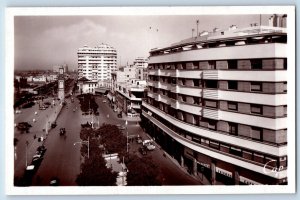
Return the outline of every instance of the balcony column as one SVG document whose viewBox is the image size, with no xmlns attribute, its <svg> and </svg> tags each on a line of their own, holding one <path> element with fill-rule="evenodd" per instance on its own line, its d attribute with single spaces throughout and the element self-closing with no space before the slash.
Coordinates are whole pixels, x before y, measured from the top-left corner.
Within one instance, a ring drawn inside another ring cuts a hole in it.
<svg viewBox="0 0 300 200">
<path fill-rule="evenodd" d="M 195 157 L 193 160 L 193 175 L 196 176 L 197 176 L 197 161 Z"/>
<path fill-rule="evenodd" d="M 213 161 L 211 164 L 211 184 L 214 185 L 216 184 L 216 165 Z"/>
<path fill-rule="evenodd" d="M 184 157 L 181 155 L 180 159 L 181 157 L 181 164 L 180 162 L 181 167 L 184 167 Z"/>
<path fill-rule="evenodd" d="M 233 176 L 234 180 L 234 184 L 236 185 L 239 185 L 239 181 L 240 179 L 238 170 L 235 170 L 234 173 L 234 178 Z"/>
</svg>

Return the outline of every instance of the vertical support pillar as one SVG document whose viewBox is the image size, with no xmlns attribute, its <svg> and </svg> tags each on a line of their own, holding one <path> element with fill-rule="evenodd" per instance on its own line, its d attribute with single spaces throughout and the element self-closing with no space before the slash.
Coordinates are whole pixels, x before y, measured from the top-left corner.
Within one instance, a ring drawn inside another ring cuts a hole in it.
<svg viewBox="0 0 300 200">
<path fill-rule="evenodd" d="M 233 176 L 234 180 L 234 183 L 235 185 L 239 185 L 239 179 L 240 181 L 239 173 L 236 169 L 234 172 L 234 178 Z"/>
<path fill-rule="evenodd" d="M 182 155 L 181 156 L 181 167 L 184 167 L 184 159 Z"/>
<path fill-rule="evenodd" d="M 211 184 L 214 185 L 216 184 L 216 165 L 213 161 L 211 164 Z"/>
<path fill-rule="evenodd" d="M 198 172 L 197 174 L 197 161 L 194 157 L 193 162 L 193 175 L 196 176 L 197 176 Z"/>
</svg>

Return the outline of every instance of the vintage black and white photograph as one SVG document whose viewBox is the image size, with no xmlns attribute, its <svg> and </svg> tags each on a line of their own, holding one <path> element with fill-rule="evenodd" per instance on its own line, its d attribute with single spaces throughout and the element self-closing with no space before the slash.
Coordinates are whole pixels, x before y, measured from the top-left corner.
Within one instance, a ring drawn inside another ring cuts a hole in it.
<svg viewBox="0 0 300 200">
<path fill-rule="evenodd" d="M 6 82 L 10 88 L 6 94 L 10 101 L 8 108 L 7 149 L 7 176 L 10 194 L 28 194 L 28 190 L 39 193 L 66 189 L 68 194 L 89 194 L 88 189 L 81 193 L 80 188 L 90 188 L 90 194 L 127 193 L 184 193 L 238 192 L 251 193 L 266 191 L 268 193 L 289 192 L 295 189 L 295 96 L 295 19 L 294 7 L 239 7 L 160 8 L 101 8 L 97 9 L 55 8 L 7 9 L 7 78 Z M 187 191 L 178 186 L 191 186 Z"/>
</svg>

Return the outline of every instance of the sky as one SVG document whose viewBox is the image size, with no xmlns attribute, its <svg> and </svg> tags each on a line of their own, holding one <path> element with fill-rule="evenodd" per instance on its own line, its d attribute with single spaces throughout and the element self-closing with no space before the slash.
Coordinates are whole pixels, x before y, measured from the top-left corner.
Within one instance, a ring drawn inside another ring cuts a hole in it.
<svg viewBox="0 0 300 200">
<path fill-rule="evenodd" d="M 94 47 L 102 43 L 108 44 L 117 50 L 118 58 L 118 66 L 122 66 L 127 64 L 132 64 L 136 57 L 148 57 L 150 49 L 157 47 L 165 47 L 171 44 L 187 38 L 192 37 L 192 29 L 195 29 L 194 36 L 197 29 L 196 21 L 199 20 L 198 30 L 200 32 L 204 30 L 211 31 L 216 27 L 222 29 L 227 29 L 231 25 L 236 25 L 239 27 L 248 27 L 252 23 L 259 23 L 260 19 L 260 15 L 184 15 L 180 16 L 175 16 L 15 16 L 14 27 L 15 52 L 14 56 L 15 66 L 15 70 L 52 69 L 52 66 L 57 65 L 67 64 L 71 70 L 77 68 L 77 50 L 87 44 L 90 47 Z M 270 15 L 262 15 L 262 25 L 267 25 Z"/>
</svg>

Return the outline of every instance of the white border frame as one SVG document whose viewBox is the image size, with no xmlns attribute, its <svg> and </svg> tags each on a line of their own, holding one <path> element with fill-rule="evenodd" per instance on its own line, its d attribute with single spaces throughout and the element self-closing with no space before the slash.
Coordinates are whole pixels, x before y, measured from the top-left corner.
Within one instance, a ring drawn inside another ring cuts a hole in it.
<svg viewBox="0 0 300 200">
<path fill-rule="evenodd" d="M 295 6 L 218 6 L 205 7 L 102 7 L 98 8 L 90 7 L 68 7 L 12 8 L 7 8 L 5 14 L 5 104 L 5 131 L 6 135 L 5 140 L 5 167 L 6 175 L 5 190 L 7 195 L 91 195 L 124 194 L 261 194 L 284 193 L 295 193 L 296 189 L 296 176 L 295 147 L 296 139 L 295 118 L 296 114 L 295 99 L 295 80 L 296 74 L 295 51 Z M 78 186 L 72 187 L 13 187 L 14 164 L 13 153 L 14 152 L 12 143 L 14 130 L 13 125 L 14 116 L 13 113 L 13 87 L 14 65 L 14 16 L 66 16 L 70 15 L 77 16 L 87 15 L 85 16 L 99 15 L 104 15 L 130 15 L 134 16 L 143 15 L 217 15 L 228 14 L 232 15 L 237 14 L 288 14 L 287 20 L 288 43 L 287 47 L 288 61 L 288 134 L 288 185 L 284 186 L 278 185 L 264 186 L 150 186 L 136 187 L 132 186 L 128 187 L 107 186 L 103 187 L 82 187 Z"/>
</svg>

